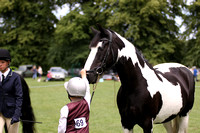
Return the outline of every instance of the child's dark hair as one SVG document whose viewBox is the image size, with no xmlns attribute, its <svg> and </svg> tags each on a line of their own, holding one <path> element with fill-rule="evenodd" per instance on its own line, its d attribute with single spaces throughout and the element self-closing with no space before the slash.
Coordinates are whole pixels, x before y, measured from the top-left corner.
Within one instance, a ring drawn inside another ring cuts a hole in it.
<svg viewBox="0 0 200 133">
<path fill-rule="evenodd" d="M 71 101 L 70 97 L 83 98 L 82 96 L 71 96 L 68 92 L 68 97 L 70 101 Z"/>
</svg>

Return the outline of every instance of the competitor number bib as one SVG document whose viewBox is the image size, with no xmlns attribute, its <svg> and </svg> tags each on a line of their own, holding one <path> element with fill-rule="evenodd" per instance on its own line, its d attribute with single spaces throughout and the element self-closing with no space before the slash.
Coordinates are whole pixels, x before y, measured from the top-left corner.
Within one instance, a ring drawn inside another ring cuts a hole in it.
<svg viewBox="0 0 200 133">
<path fill-rule="evenodd" d="M 85 117 L 80 117 L 82 118 L 78 118 L 74 119 L 75 123 L 75 128 L 78 129 L 83 128 L 87 126 L 86 119 Z"/>
</svg>

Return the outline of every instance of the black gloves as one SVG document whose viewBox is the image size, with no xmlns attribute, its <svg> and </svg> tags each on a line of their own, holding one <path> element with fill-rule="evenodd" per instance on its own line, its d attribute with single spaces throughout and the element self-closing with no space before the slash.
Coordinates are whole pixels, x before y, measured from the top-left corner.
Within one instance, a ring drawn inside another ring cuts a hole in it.
<svg viewBox="0 0 200 133">
<path fill-rule="evenodd" d="M 19 122 L 19 118 L 17 118 L 13 117 L 11 120 L 11 125 L 17 122 Z"/>
</svg>

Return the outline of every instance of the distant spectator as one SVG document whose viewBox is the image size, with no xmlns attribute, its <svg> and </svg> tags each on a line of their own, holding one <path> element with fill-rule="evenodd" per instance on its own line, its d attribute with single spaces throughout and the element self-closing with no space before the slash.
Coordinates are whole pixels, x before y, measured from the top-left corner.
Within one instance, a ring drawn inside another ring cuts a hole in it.
<svg viewBox="0 0 200 133">
<path fill-rule="evenodd" d="M 198 69 L 197 71 L 196 66 L 194 66 L 193 69 L 193 73 L 195 81 L 198 81 Z"/>
<path fill-rule="evenodd" d="M 50 79 L 51 81 L 52 75 L 50 71 L 49 72 L 48 70 L 47 79 L 46 77 L 46 81 L 47 83 Z"/>
<path fill-rule="evenodd" d="M 189 69 L 192 73 L 193 75 L 193 67 L 192 67 Z M 189 67 L 188 66 L 188 68 L 189 68 Z"/>
<path fill-rule="evenodd" d="M 32 78 L 35 79 L 37 78 L 37 69 L 35 65 L 34 65 L 32 69 L 33 73 L 33 74 Z"/>
<path fill-rule="evenodd" d="M 38 70 L 39 77 L 38 82 L 40 82 L 42 77 L 43 71 L 42 72 L 42 68 L 43 67 L 39 66 L 37 72 Z"/>
</svg>

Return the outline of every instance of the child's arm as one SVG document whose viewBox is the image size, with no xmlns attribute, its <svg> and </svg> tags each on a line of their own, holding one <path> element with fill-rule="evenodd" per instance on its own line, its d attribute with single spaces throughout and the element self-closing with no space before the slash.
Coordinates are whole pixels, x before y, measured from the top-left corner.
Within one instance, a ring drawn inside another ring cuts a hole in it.
<svg viewBox="0 0 200 133">
<path fill-rule="evenodd" d="M 84 98 L 86 98 L 84 99 L 88 102 L 89 108 L 90 106 L 90 101 L 91 97 L 90 92 L 90 88 L 89 83 L 86 76 L 86 70 L 84 69 L 83 68 L 80 72 L 82 78 L 85 82 L 87 87 L 86 88 L 86 94 Z"/>
<path fill-rule="evenodd" d="M 67 106 L 65 105 L 60 111 L 60 116 L 58 128 L 58 133 L 65 133 L 67 124 L 67 120 L 68 114 L 69 111 Z"/>
</svg>

